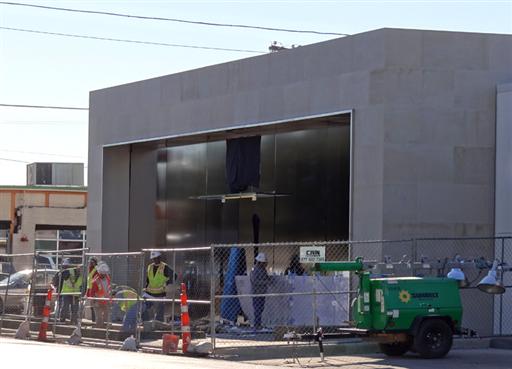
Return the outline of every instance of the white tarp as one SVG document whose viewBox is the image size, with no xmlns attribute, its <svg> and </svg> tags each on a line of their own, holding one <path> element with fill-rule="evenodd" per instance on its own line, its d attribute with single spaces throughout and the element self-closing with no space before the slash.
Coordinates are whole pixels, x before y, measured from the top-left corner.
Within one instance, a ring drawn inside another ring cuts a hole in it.
<svg viewBox="0 0 512 369">
<path fill-rule="evenodd" d="M 349 291 L 349 278 L 342 275 L 335 276 L 316 276 L 315 287 L 317 293 L 329 292 L 330 294 L 316 295 L 316 314 L 319 319 L 319 324 L 324 326 L 333 325 L 340 325 L 349 319 L 349 298 L 347 294 L 331 294 L 333 291 Z M 296 326 L 311 326 L 313 322 L 313 295 L 297 296 L 282 295 L 273 297 L 265 297 L 265 307 L 262 318 L 263 325 L 270 327 L 279 325 Z M 312 294 L 314 289 L 314 276 L 273 276 L 267 292 L 269 294 L 277 293 L 282 294 L 292 292 L 307 292 Z M 236 276 L 236 283 L 238 294 L 251 294 L 251 287 L 249 276 Z M 239 298 L 242 309 L 252 323 L 254 316 L 251 296 Z"/>
</svg>

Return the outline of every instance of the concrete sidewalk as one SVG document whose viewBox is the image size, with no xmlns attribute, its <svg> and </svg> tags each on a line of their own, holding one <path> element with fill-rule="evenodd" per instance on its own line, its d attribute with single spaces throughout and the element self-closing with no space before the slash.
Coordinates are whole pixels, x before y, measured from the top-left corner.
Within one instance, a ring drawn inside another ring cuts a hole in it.
<svg viewBox="0 0 512 369">
<path fill-rule="evenodd" d="M 297 358 L 312 359 L 319 357 L 319 350 L 317 342 L 306 343 L 288 344 L 282 343 L 265 345 L 261 343 L 255 346 L 250 345 L 250 342 L 232 347 L 217 346 L 215 353 L 217 357 L 227 360 L 242 361 L 250 362 L 271 359 L 281 360 Z M 324 341 L 324 351 L 325 357 L 334 357 L 344 355 L 357 355 L 380 354 L 380 350 L 377 343 L 363 341 L 359 339 L 347 339 L 336 341 Z M 494 340 L 507 341 L 506 338 L 497 339 L 485 338 L 473 338 L 469 339 L 454 339 L 453 350 L 462 349 L 486 349 L 492 347 L 496 347 L 491 344 Z M 512 341 L 508 342 L 512 345 Z"/>
</svg>

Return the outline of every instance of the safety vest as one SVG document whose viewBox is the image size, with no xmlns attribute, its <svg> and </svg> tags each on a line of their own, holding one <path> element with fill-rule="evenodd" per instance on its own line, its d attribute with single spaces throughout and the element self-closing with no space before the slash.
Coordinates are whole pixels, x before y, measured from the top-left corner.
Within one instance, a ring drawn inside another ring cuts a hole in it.
<svg viewBox="0 0 512 369">
<path fill-rule="evenodd" d="M 156 273 L 153 273 L 154 265 L 156 264 L 152 263 L 148 265 L 147 274 L 148 280 L 149 282 L 146 291 L 151 294 L 160 294 L 165 292 L 165 287 L 167 282 L 169 278 L 164 275 L 164 270 L 167 264 L 160 262 L 158 267 Z"/>
<path fill-rule="evenodd" d="M 119 306 L 122 311 L 126 313 L 136 302 L 135 300 L 122 300 L 124 301 L 119 301 Z M 131 298 L 136 299 L 138 296 L 136 292 L 132 290 L 122 290 L 124 291 L 120 291 L 120 293 L 116 294 L 116 297 L 127 298 Z"/>
<path fill-rule="evenodd" d="M 68 279 L 64 280 L 63 283 L 61 293 L 70 293 L 81 292 L 82 280 L 82 278 L 81 273 L 78 273 L 76 268 L 70 268 L 66 270 L 68 270 L 70 274 Z"/>
<path fill-rule="evenodd" d="M 102 298 L 107 297 L 111 297 L 111 289 L 110 276 L 106 274 L 104 278 L 103 278 L 102 278 L 98 275 L 93 279 L 92 284 L 97 286 L 97 291 L 95 296 L 92 297 L 95 297 Z M 102 300 L 97 300 L 98 303 L 103 305 L 108 303 L 110 301 Z M 104 285 L 103 281 L 106 281 L 105 286 Z"/>
<path fill-rule="evenodd" d="M 95 275 L 97 271 L 96 266 L 94 266 L 88 274 L 87 279 L 87 287 L 88 291 L 92 286 L 92 283 L 94 276 Z"/>
</svg>

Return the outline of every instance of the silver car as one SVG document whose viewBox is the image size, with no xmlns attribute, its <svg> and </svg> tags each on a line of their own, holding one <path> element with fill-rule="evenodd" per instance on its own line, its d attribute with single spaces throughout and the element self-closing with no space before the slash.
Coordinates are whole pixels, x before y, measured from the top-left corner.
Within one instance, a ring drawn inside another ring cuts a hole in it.
<svg viewBox="0 0 512 369">
<path fill-rule="evenodd" d="M 19 314 L 25 312 L 31 285 L 32 269 L 26 269 L 10 275 L 11 276 L 0 281 L 0 314 L 4 313 Z M 37 294 L 46 292 L 52 281 L 53 276 L 59 271 L 50 269 L 38 269 L 36 272 L 35 289 Z M 44 304 L 45 296 L 36 296 L 33 302 L 37 305 Z"/>
</svg>

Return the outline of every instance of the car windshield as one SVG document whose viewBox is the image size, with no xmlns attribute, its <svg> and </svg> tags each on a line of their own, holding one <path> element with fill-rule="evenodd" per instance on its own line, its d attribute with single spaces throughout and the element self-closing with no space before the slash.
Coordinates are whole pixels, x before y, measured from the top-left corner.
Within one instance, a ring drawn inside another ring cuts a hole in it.
<svg viewBox="0 0 512 369">
<path fill-rule="evenodd" d="M 1 281 L 0 282 L 0 287 L 2 286 L 6 286 L 8 281 L 10 285 L 22 280 L 28 282 L 29 277 L 31 273 L 31 270 L 24 270 L 19 272 L 18 272 L 11 275 L 10 278 L 6 278 Z"/>
</svg>

